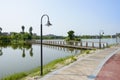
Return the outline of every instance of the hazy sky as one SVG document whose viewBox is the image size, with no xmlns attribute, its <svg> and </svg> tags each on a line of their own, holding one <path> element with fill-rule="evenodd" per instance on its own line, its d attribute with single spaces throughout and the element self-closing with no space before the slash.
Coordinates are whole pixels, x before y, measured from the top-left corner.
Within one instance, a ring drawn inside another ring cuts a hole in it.
<svg viewBox="0 0 120 80">
<path fill-rule="evenodd" d="M 25 27 L 25 31 L 28 31 L 30 26 L 34 27 L 33 28 L 33 32 L 39 34 L 40 34 L 40 20 L 42 15 L 44 14 L 48 14 L 50 18 L 50 20 L 53 25 L 49 27 L 45 26 L 43 26 L 43 30 L 44 34 L 50 34 L 63 35 L 67 35 L 67 32 L 70 30 L 74 30 L 76 35 L 92 34 L 93 35 L 99 34 L 100 30 L 103 30 L 105 34 L 114 34 L 118 32 L 120 32 L 120 0 L 0 0 L 0 27 L 2 27 L 4 33 L 5 32 L 18 32 L 22 31 L 21 28 L 22 25 L 26 26 Z M 45 16 L 43 19 L 43 24 L 45 24 L 47 20 L 47 19 Z"/>
</svg>

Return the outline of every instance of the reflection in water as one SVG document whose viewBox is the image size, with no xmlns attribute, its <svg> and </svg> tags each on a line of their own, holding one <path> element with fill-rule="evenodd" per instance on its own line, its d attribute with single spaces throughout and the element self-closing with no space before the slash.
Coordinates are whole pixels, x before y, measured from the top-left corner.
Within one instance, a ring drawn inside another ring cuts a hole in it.
<svg viewBox="0 0 120 80">
<path fill-rule="evenodd" d="M 5 76 L 10 75 L 14 73 L 22 72 L 30 70 L 39 66 L 40 66 L 40 53 L 39 55 L 40 50 L 40 46 L 39 44 L 35 45 L 27 44 L 15 44 L 11 46 L 9 45 L 5 47 L 7 48 L 2 48 L 4 47 L 0 46 L 0 51 L 3 52 L 0 57 L 0 66 L 1 64 L 0 68 L 1 66 L 0 73 L 0 78 Z M 70 56 L 76 55 L 81 53 L 81 50 L 77 49 L 76 49 L 61 47 L 50 46 L 44 45 L 44 49 L 43 60 L 43 62 L 44 60 L 43 65 L 47 64 L 52 61 L 57 59 L 65 57 Z M 12 66 L 15 65 L 15 67 Z M 7 62 L 2 62 L 5 61 Z M 21 66 L 22 64 L 22 68 Z M 12 64 L 14 65 L 11 65 Z M 8 66 L 10 67 L 7 67 Z"/>
<path fill-rule="evenodd" d="M 25 56 L 25 49 L 23 49 L 22 57 L 24 58 Z"/>
<path fill-rule="evenodd" d="M 30 52 L 30 56 L 33 57 L 33 48 L 31 46 Z"/>
<path fill-rule="evenodd" d="M 43 46 L 49 48 L 54 49 L 60 51 L 62 51 L 72 53 L 78 53 L 78 51 L 82 51 L 80 49 L 68 48 L 55 46 L 45 45 Z"/>
<path fill-rule="evenodd" d="M 26 43 L 22 44 L 9 44 L 5 43 L 7 44 L 0 44 L 0 56 L 4 55 L 3 54 L 2 49 L 2 47 L 6 48 L 4 47 L 10 47 L 8 46 L 13 47 L 11 48 L 15 50 L 18 49 L 22 51 L 22 53 L 21 57 L 25 58 L 26 56 L 26 52 L 29 51 L 29 54 L 32 58 L 33 56 L 33 51 L 32 44 L 24 44 Z M 73 53 L 78 54 L 76 53 L 81 53 L 82 50 L 79 49 L 69 48 L 62 47 L 54 46 L 45 45 L 43 46 L 49 48 L 54 49 L 59 51 L 63 51 L 69 53 Z M 70 43 L 69 42 L 69 44 L 70 44 Z"/>
<path fill-rule="evenodd" d="M 10 47 L 8 46 L 13 47 L 11 48 L 15 50 L 18 49 L 22 50 L 22 57 L 25 58 L 26 56 L 26 55 L 25 51 L 28 50 L 29 50 L 29 53 L 32 58 L 33 54 L 33 51 L 32 44 L 24 44 L 26 43 L 22 44 L 11 44 L 7 43 L 9 44 L 5 43 L 0 43 L 0 56 L 4 55 L 3 54 L 2 50 L 2 46 L 4 48 Z"/>
<path fill-rule="evenodd" d="M 2 56 L 3 55 L 2 48 L 1 46 L 0 51 L 0 56 Z"/>
<path fill-rule="evenodd" d="M 29 51 L 29 54 L 32 58 L 33 56 L 33 51 L 32 44 L 10 44 L 12 45 L 8 44 L 0 44 L 0 56 L 4 55 L 3 54 L 2 49 L 2 47 L 9 47 L 9 46 L 13 48 L 11 49 L 17 50 L 15 49 L 20 49 L 22 51 L 22 55 L 21 55 L 24 59 L 26 56 L 26 50 Z M 62 51 L 72 53 L 78 53 L 79 50 L 78 49 L 68 48 L 63 47 L 59 47 L 53 46 L 45 45 L 43 46 L 49 48 L 54 49 L 60 51 Z"/>
<path fill-rule="evenodd" d="M 31 47 L 29 51 L 30 56 L 33 57 L 33 48 Z M 22 55 L 22 56 L 24 59 L 26 55 L 25 54 L 25 48 L 21 49 L 23 50 Z"/>
</svg>

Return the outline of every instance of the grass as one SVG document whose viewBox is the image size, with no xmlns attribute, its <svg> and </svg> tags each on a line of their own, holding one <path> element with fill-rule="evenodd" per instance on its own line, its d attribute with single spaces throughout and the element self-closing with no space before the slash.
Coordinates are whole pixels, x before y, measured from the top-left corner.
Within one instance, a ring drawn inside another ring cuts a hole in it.
<svg viewBox="0 0 120 80">
<path fill-rule="evenodd" d="M 18 80 L 23 77 L 27 76 L 27 73 L 21 72 L 23 73 L 17 73 L 6 77 L 1 79 L 2 80 Z"/>
<path fill-rule="evenodd" d="M 68 56 L 68 57 L 57 59 L 52 61 L 44 66 L 42 67 L 44 68 L 43 71 L 43 75 L 44 75 L 52 71 L 65 65 L 67 65 L 76 60 L 75 58 L 74 60 L 74 56 Z M 30 74 L 32 75 L 30 76 L 40 75 L 39 70 L 40 70 L 39 68 L 38 72 Z M 67 60 L 70 60 L 68 63 Z"/>
</svg>

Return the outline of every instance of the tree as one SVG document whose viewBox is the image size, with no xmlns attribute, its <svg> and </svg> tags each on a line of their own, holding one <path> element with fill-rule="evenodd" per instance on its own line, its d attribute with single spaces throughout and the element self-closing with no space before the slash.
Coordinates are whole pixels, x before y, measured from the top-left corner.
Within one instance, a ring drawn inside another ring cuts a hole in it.
<svg viewBox="0 0 120 80">
<path fill-rule="evenodd" d="M 32 36 L 32 29 L 33 31 L 32 25 L 29 29 L 30 36 L 31 34 Z"/>
<path fill-rule="evenodd" d="M 66 41 L 71 41 L 69 40 L 76 41 L 81 41 L 81 39 L 77 36 L 74 35 L 74 31 L 72 30 L 71 30 L 67 32 L 68 34 L 67 39 L 66 37 Z"/>
<path fill-rule="evenodd" d="M 31 40 L 31 35 L 30 34 L 26 32 L 26 33 L 23 34 L 22 37 L 23 40 Z"/>
<path fill-rule="evenodd" d="M 24 33 L 25 26 L 24 25 L 20 28 L 22 28 L 22 32 Z"/>
<path fill-rule="evenodd" d="M 2 28 L 0 26 L 0 35 L 2 32 Z"/>
<path fill-rule="evenodd" d="M 74 32 L 75 31 L 71 30 L 66 33 L 68 33 L 68 37 L 70 40 L 74 40 L 75 37 Z"/>
</svg>

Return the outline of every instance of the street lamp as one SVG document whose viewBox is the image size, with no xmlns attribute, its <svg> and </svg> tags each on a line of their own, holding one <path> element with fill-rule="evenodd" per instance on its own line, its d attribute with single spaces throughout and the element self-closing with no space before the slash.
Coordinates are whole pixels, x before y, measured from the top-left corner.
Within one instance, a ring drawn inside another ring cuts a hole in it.
<svg viewBox="0 0 120 80">
<path fill-rule="evenodd" d="M 101 41 L 102 35 L 105 33 L 102 31 L 100 31 L 99 36 L 99 47 L 101 50 Z"/>
<path fill-rule="evenodd" d="M 40 39 L 41 45 L 41 77 L 43 74 L 43 53 L 42 42 L 43 38 L 42 35 L 43 37 L 42 32 L 42 20 L 44 16 L 46 16 L 48 20 L 46 26 L 51 26 L 52 25 L 49 20 L 49 16 L 47 14 L 43 14 L 45 15 L 42 15 L 41 19 L 41 23 L 40 27 L 41 31 L 40 34 L 41 32 L 41 41 Z"/>
</svg>

